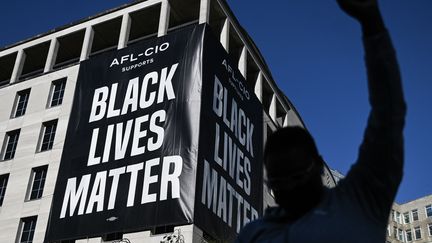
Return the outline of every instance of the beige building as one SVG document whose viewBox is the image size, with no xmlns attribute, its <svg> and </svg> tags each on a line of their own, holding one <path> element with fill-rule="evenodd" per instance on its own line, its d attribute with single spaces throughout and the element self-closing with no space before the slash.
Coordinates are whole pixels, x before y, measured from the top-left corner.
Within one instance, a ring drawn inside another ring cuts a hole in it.
<svg viewBox="0 0 432 243">
<path fill-rule="evenodd" d="M 403 204 L 399 204 L 395 203 L 389 219 L 389 223 L 387 231 L 387 242 L 395 243 L 396 242 L 409 242 L 428 243 L 432 242 L 432 194 Z"/>
</svg>

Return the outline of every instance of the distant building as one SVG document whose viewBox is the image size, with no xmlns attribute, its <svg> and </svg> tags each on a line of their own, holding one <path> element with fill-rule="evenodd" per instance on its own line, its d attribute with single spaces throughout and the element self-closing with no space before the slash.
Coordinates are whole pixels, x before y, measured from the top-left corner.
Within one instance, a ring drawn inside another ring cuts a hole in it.
<svg viewBox="0 0 432 243">
<path fill-rule="evenodd" d="M 432 243 L 432 194 L 403 204 L 394 203 L 391 212 L 387 229 L 387 238 L 386 243 L 398 243 L 402 242 L 407 243 L 411 242 L 426 243 Z M 330 169 L 336 182 L 337 183 L 345 177 L 345 176 L 336 170 Z"/>
<path fill-rule="evenodd" d="M 387 243 L 405 242 L 428 243 L 432 242 L 432 194 L 403 204 L 394 203 L 389 219 L 389 223 L 387 231 Z"/>
</svg>

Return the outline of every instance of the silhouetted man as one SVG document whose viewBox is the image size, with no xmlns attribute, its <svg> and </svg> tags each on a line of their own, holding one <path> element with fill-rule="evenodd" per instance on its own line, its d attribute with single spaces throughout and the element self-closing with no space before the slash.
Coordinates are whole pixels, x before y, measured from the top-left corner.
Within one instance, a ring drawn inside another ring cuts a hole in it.
<svg viewBox="0 0 432 243">
<path fill-rule="evenodd" d="M 357 161 L 343 180 L 333 189 L 324 188 L 321 179 L 323 164 L 312 137 L 304 129 L 297 127 L 280 129 L 269 137 L 266 145 L 264 160 L 268 176 L 268 185 L 273 191 L 278 207 L 267 209 L 263 218 L 247 225 L 241 232 L 237 242 L 281 242 L 304 243 L 327 242 L 336 243 L 341 242 L 345 243 L 360 242 L 364 243 L 385 242 L 388 219 L 392 204 L 402 177 L 403 163 L 403 129 L 406 110 L 396 58 L 390 39 L 383 22 L 376 0 L 337 0 L 339 5 L 346 13 L 360 22 L 363 32 L 371 111 Z"/>
</svg>

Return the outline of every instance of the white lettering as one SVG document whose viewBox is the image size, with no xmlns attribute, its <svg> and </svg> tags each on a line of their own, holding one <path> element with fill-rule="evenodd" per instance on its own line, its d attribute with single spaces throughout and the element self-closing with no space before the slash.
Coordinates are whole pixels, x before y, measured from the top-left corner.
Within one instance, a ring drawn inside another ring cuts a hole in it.
<svg viewBox="0 0 432 243">
<path fill-rule="evenodd" d="M 100 120 L 105 116 L 106 108 L 106 102 L 108 97 L 109 91 L 108 87 L 104 86 L 95 90 L 94 93 L 92 104 L 91 113 L 90 111 L 89 123 Z"/>
<path fill-rule="evenodd" d="M 77 179 L 76 177 L 70 178 L 68 180 L 65 192 L 61 211 L 60 218 L 64 218 L 69 205 L 69 216 L 72 217 L 79 202 L 78 215 L 82 215 L 84 212 L 86 201 L 89 186 L 91 175 L 87 174 L 82 177 L 78 188 L 76 188 L 76 183 Z"/>
</svg>

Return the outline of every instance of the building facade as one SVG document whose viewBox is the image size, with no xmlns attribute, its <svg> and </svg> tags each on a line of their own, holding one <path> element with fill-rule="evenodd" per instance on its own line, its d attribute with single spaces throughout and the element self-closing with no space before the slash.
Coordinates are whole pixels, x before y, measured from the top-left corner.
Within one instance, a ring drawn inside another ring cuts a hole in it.
<svg viewBox="0 0 432 243">
<path fill-rule="evenodd" d="M 389 223 L 387 231 L 387 242 L 418 242 L 425 243 L 432 242 L 432 194 L 403 204 L 399 204 L 395 203 L 391 212 L 389 219 Z"/>
<path fill-rule="evenodd" d="M 53 198 L 70 118 L 80 114 L 71 114 L 77 82 L 81 63 L 113 50 L 121 50 L 142 41 L 164 37 L 175 31 L 192 25 L 207 24 L 235 64 L 241 74 L 262 105 L 263 113 L 263 143 L 269 133 L 283 126 L 304 126 L 303 122 L 293 106 L 276 85 L 259 51 L 245 31 L 240 25 L 224 0 L 183 0 L 179 1 L 157 0 L 136 1 L 75 23 L 52 30 L 48 32 L 1 49 L 0 56 L 0 139 L 2 143 L 0 163 L 0 242 L 44 242 L 49 224 Z M 80 237 L 62 240 L 61 242 L 217 242 L 221 239 L 216 235 L 211 235 L 194 223 L 179 225 L 156 225 L 150 228 L 120 232 L 114 232 L 107 230 L 106 234 Z M 275 204 L 266 186 L 262 184 L 263 198 L 263 208 Z M 331 174 L 327 169 L 323 180 L 330 186 L 335 184 Z M 427 230 L 422 228 L 423 236 Z"/>
</svg>

